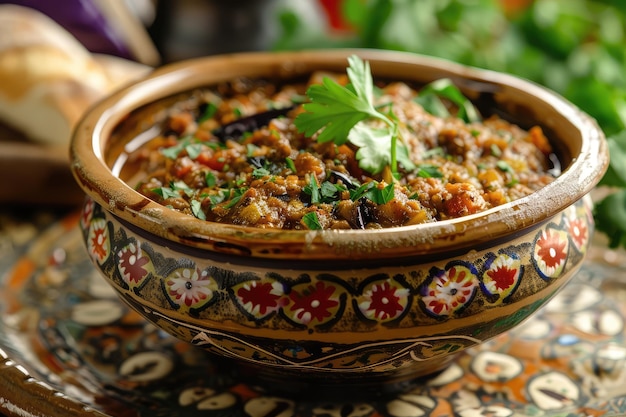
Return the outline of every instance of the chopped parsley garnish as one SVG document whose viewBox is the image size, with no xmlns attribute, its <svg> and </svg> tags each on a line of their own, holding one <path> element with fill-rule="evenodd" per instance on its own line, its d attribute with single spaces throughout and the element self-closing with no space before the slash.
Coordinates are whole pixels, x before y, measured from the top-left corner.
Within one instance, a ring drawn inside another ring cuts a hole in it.
<svg viewBox="0 0 626 417">
<path fill-rule="evenodd" d="M 376 181 L 371 181 L 362 185 L 356 189 L 350 191 L 350 197 L 352 201 L 356 201 L 364 197 L 377 204 L 386 204 L 394 198 L 394 184 L 389 184 L 381 189 L 378 185 L 381 184 Z"/>
<path fill-rule="evenodd" d="M 218 108 L 214 103 L 210 102 L 205 104 L 207 105 L 206 106 L 203 112 L 200 116 L 197 123 L 201 123 L 209 119 L 213 118 L 213 117 L 217 112 Z"/>
<path fill-rule="evenodd" d="M 151 190 L 151 191 L 155 193 L 164 199 L 173 198 L 178 198 L 180 197 L 180 193 L 168 187 L 158 187 L 160 188 L 155 188 Z"/>
<path fill-rule="evenodd" d="M 506 161 L 501 160 L 497 162 L 496 165 L 500 170 L 504 172 L 508 172 L 513 173 L 513 169 L 511 167 Z"/>
<path fill-rule="evenodd" d="M 308 229 L 313 230 L 321 230 L 322 228 L 321 223 L 320 225 L 319 219 L 316 212 L 313 211 L 305 213 L 302 218 L 302 222 Z"/>
<path fill-rule="evenodd" d="M 194 216 L 201 220 L 206 220 L 206 216 L 204 212 L 201 207 L 201 202 L 197 200 L 191 200 L 190 204 L 191 210 Z"/>
<path fill-rule="evenodd" d="M 164 199 L 173 198 L 181 198 L 181 191 L 190 198 L 196 192 L 191 188 L 183 181 L 171 182 L 170 187 L 160 187 L 152 189 L 153 192 L 160 196 Z"/>
<path fill-rule="evenodd" d="M 247 188 L 243 187 L 239 188 L 234 188 L 230 190 L 230 195 L 231 197 L 229 201 L 225 204 L 225 208 L 229 209 L 233 207 L 240 201 L 244 194 L 247 190 Z"/>
<path fill-rule="evenodd" d="M 308 175 L 309 179 L 308 184 L 303 189 L 303 193 L 310 195 L 312 205 L 313 204 L 318 204 L 321 202 L 319 185 L 315 176 L 313 175 Z"/>
<path fill-rule="evenodd" d="M 443 174 L 440 170 L 438 166 L 429 164 L 422 164 L 417 167 L 417 176 L 424 178 L 443 178 Z"/>
<path fill-rule="evenodd" d="M 297 170 L 294 162 L 291 158 L 287 157 L 285 160 L 287 166 L 293 173 L 297 173 Z"/>
<path fill-rule="evenodd" d="M 262 167 L 263 168 L 257 168 L 253 170 L 252 175 L 253 178 L 258 179 L 262 178 L 266 176 L 270 175 L 270 171 L 266 168 Z"/>
<path fill-rule="evenodd" d="M 481 121 L 479 113 L 471 102 L 454 84 L 449 78 L 442 78 L 427 85 L 420 90 L 419 94 L 414 100 L 423 106 L 425 110 L 434 115 L 444 118 L 450 117 L 451 115 L 447 107 L 441 99 L 447 99 L 458 107 L 457 117 L 469 123 Z"/>
<path fill-rule="evenodd" d="M 212 187 L 216 186 L 217 182 L 217 179 L 214 173 L 210 171 L 208 171 L 205 176 L 205 180 L 207 188 L 208 187 Z"/>
</svg>

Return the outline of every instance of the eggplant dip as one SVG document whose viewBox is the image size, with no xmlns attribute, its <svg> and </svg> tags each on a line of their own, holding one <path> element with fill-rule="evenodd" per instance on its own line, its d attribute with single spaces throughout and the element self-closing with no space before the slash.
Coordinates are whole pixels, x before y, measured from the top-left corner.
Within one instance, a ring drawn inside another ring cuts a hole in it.
<svg viewBox="0 0 626 417">
<path fill-rule="evenodd" d="M 538 125 L 526 130 L 494 115 L 483 120 L 472 105 L 449 80 L 443 79 L 418 89 L 403 82 L 373 81 L 368 63 L 352 56 L 346 74 L 314 73 L 306 82 L 278 84 L 261 80 L 240 79 L 194 91 L 184 100 L 171 107 L 158 135 L 131 155 L 132 162 L 140 165 L 145 176 L 136 187 L 139 192 L 163 205 L 203 220 L 263 228 L 315 230 L 388 228 L 445 220 L 480 212 L 526 196 L 554 180 L 559 173 L 550 143 Z"/>
</svg>

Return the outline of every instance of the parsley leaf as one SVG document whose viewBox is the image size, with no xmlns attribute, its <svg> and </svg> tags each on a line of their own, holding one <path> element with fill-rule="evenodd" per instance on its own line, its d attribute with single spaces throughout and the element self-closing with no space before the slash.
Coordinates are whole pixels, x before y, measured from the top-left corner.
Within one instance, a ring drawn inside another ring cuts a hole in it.
<svg viewBox="0 0 626 417">
<path fill-rule="evenodd" d="M 349 65 L 347 72 L 350 84 L 344 87 L 327 77 L 319 84 L 312 85 L 306 92 L 311 102 L 303 105 L 304 112 L 298 115 L 295 120 L 298 130 L 309 136 L 318 133 L 318 142 L 333 142 L 339 146 L 349 141 L 360 147 L 357 158 L 362 169 L 372 173 L 380 173 L 386 165 L 391 167 L 392 172 L 397 172 L 397 163 L 396 144 L 398 136 L 398 125 L 374 106 L 373 97 L 374 87 L 369 63 L 361 60 L 358 56 L 354 55 L 348 58 Z M 366 124 L 360 123 L 371 119 L 382 121 L 383 127 L 373 128 Z"/>
<path fill-rule="evenodd" d="M 270 175 L 270 171 L 268 169 L 264 168 L 257 168 L 253 170 L 252 175 L 255 179 L 259 179 L 264 177 Z"/>
<path fill-rule="evenodd" d="M 313 230 L 321 230 L 322 228 L 321 223 L 320 225 L 319 219 L 316 212 L 312 211 L 311 212 L 307 212 L 302 218 L 302 222 L 308 229 Z"/>
<path fill-rule="evenodd" d="M 379 144 L 383 141 L 390 141 L 391 139 L 388 129 L 380 129 L 369 127 L 364 124 L 357 124 L 350 132 L 349 138 L 351 142 L 359 147 L 356 153 L 356 157 L 359 161 L 359 166 L 363 169 L 373 174 L 379 174 L 387 165 L 391 165 L 391 155 L 387 152 L 380 152 Z"/>
<path fill-rule="evenodd" d="M 422 178 L 442 178 L 443 174 L 440 170 L 438 166 L 429 164 L 423 164 L 418 167 L 417 176 L 421 177 Z"/>
<path fill-rule="evenodd" d="M 468 98 L 464 96 L 462 92 L 458 89 L 450 79 L 446 78 L 442 78 L 427 85 L 421 90 L 415 101 L 423 106 L 425 110 L 434 115 L 442 117 L 449 117 L 450 115 L 446 107 L 440 99 L 445 98 L 457 106 L 459 110 L 457 116 L 467 122 L 479 122 L 481 119 L 480 114 Z"/>
<path fill-rule="evenodd" d="M 185 148 L 187 146 L 191 143 L 192 138 L 190 135 L 179 140 L 175 145 L 165 148 L 160 149 L 161 154 L 165 156 L 170 159 L 176 159 L 179 155 Z"/>
<path fill-rule="evenodd" d="M 235 206 L 241 199 L 247 190 L 247 188 L 235 188 L 231 190 L 229 195 L 233 197 L 224 205 L 224 208 L 229 209 Z"/>
<path fill-rule="evenodd" d="M 609 245 L 611 248 L 626 247 L 626 190 L 620 190 L 609 195 L 594 205 L 594 217 L 596 221 L 597 230 L 605 234 L 609 239 Z"/>
<path fill-rule="evenodd" d="M 205 174 L 205 178 L 206 186 L 209 187 L 214 187 L 217 183 L 217 178 L 213 172 L 209 171 Z"/>
<path fill-rule="evenodd" d="M 151 190 L 153 192 L 158 195 L 164 199 L 173 198 L 178 198 L 180 197 L 180 193 L 168 187 L 158 187 L 160 188 L 155 188 Z"/>
<path fill-rule="evenodd" d="M 309 175 L 309 181 L 307 185 L 303 188 L 303 192 L 311 196 L 311 204 L 317 204 L 321 202 L 320 195 L 320 188 L 318 183 L 314 175 Z"/>
<path fill-rule="evenodd" d="M 197 200 L 193 200 L 190 202 L 191 210 L 192 212 L 195 217 L 201 220 L 206 220 L 206 217 L 204 212 L 201 207 L 201 202 Z"/>
<path fill-rule="evenodd" d="M 288 156 L 285 160 L 287 167 L 294 173 L 298 172 L 297 171 L 294 161 L 290 158 Z"/>
<path fill-rule="evenodd" d="M 393 200 L 395 193 L 395 187 L 393 183 L 389 184 L 382 188 L 379 188 L 379 182 L 375 181 L 371 181 L 362 185 L 355 190 L 350 190 L 350 197 L 352 201 L 356 201 L 364 197 L 377 204 L 385 204 Z"/>
<path fill-rule="evenodd" d="M 198 123 L 201 123 L 209 119 L 213 118 L 216 113 L 217 113 L 218 107 L 217 105 L 211 102 L 207 102 L 205 107 L 204 110 L 198 119 Z"/>
</svg>

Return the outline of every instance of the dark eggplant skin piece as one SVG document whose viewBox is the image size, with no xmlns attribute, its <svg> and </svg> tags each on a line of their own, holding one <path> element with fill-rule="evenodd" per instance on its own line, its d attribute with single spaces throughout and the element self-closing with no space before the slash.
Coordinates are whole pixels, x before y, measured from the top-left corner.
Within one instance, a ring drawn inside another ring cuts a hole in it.
<svg viewBox="0 0 626 417">
<path fill-rule="evenodd" d="M 226 141 L 228 139 L 236 140 L 242 137 L 247 132 L 251 132 L 262 127 L 266 126 L 274 119 L 285 115 L 296 106 L 283 107 L 285 108 L 274 109 L 244 117 L 224 125 L 212 131 L 212 134 L 222 141 Z"/>
</svg>

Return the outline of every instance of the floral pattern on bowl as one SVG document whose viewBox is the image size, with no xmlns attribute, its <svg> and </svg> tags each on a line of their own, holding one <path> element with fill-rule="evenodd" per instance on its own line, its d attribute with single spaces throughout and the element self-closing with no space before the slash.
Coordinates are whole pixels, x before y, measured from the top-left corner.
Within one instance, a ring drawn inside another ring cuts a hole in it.
<svg viewBox="0 0 626 417">
<path fill-rule="evenodd" d="M 545 223 L 519 234 L 516 240 L 433 262 L 411 265 L 358 270 L 324 269 L 294 273 L 288 265 L 242 267 L 218 256 L 158 245 L 105 210 L 91 199 L 85 200 L 80 223 L 89 256 L 123 299 L 149 319 L 179 338 L 212 351 L 262 366 L 268 365 L 282 369 L 302 369 L 318 371 L 375 369 L 386 372 L 423 366 L 431 357 L 444 364 L 447 356 L 480 343 L 521 322 L 551 298 L 581 264 L 593 226 L 589 199 L 585 198 Z M 243 339 L 238 336 L 236 328 L 254 329 L 259 336 Z M 274 336 L 303 328 L 308 332 L 289 340 Z M 373 332 L 398 333 L 391 343 L 386 335 L 383 340 Z"/>
</svg>

